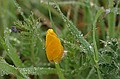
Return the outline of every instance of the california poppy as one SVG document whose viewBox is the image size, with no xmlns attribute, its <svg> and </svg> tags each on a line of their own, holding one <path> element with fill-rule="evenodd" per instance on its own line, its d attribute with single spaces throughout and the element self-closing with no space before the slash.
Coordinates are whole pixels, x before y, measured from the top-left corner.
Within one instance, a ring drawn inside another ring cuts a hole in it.
<svg viewBox="0 0 120 79">
<path fill-rule="evenodd" d="M 49 61 L 52 62 L 52 61 L 55 62 L 60 62 L 62 58 L 63 54 L 63 47 L 61 43 L 59 38 L 57 36 L 53 30 L 54 29 L 48 29 L 47 33 L 46 34 L 46 54 Z"/>
</svg>

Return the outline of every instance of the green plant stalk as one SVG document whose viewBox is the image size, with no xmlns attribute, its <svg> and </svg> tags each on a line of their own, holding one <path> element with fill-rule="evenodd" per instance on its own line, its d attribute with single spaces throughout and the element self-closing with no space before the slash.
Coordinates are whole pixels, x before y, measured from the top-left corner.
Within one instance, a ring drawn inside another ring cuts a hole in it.
<svg viewBox="0 0 120 79">
<path fill-rule="evenodd" d="M 48 68 L 38 67 L 34 67 L 22 68 L 18 68 L 14 67 L 18 72 L 20 72 L 20 74 L 18 73 L 18 76 L 22 76 L 20 75 L 22 73 L 22 75 L 37 75 L 35 76 L 39 75 L 52 74 L 56 74 L 57 70 L 54 68 Z M 0 73 L 0 75 L 3 75 L 12 74 L 16 75 L 16 71 L 13 70 L 11 68 L 3 64 L 7 64 L 8 63 L 4 63 L 0 62 L 0 72 L 2 68 L 3 72 L 4 71 L 7 71 L 6 73 Z M 4 67 L 8 67 L 5 69 L 2 67 Z M 9 65 L 10 66 L 12 67 L 13 66 Z M 13 71 L 9 71 L 11 69 L 11 70 Z M 9 70 L 8 68 L 9 68 L 10 68 Z M 2 64 L 1 65 L 1 63 L 2 63 Z"/>
<path fill-rule="evenodd" d="M 91 13 L 91 8 L 89 7 L 84 7 L 84 15 L 88 15 L 86 16 L 84 16 L 84 22 L 88 24 L 86 27 L 88 28 L 85 28 L 85 31 L 89 32 L 91 29 L 92 24 L 93 20 L 93 13 Z M 90 36 L 89 36 L 86 38 L 90 41 L 92 41 L 92 37 Z M 92 12 L 93 12 L 93 11 L 92 10 Z"/>
<path fill-rule="evenodd" d="M 79 9 L 79 5 L 76 5 L 74 11 L 74 13 L 73 22 L 76 27 L 77 25 L 78 13 Z"/>
<path fill-rule="evenodd" d="M 114 5 L 114 0 L 109 0 L 109 5 L 108 5 L 111 9 Z"/>
<path fill-rule="evenodd" d="M 81 1 L 56 1 L 58 5 L 79 5 L 84 7 L 89 7 L 89 6 L 87 6 L 84 2 L 81 2 Z M 49 2 L 50 5 L 55 5 L 56 3 L 54 3 L 55 0 L 51 0 L 51 2 Z M 53 1 L 53 2 L 52 1 Z"/>
<path fill-rule="evenodd" d="M 98 76 L 99 79 L 102 79 L 101 74 L 99 70 L 99 64 L 97 62 L 96 65 Z"/>
<path fill-rule="evenodd" d="M 32 39 L 31 43 L 32 41 L 31 50 L 31 54 L 32 60 L 31 60 L 34 66 L 35 66 L 35 59 L 34 46 L 34 38 L 35 40 L 34 35 L 32 35 Z"/>
<path fill-rule="evenodd" d="M 105 25 L 103 20 L 101 20 L 100 24 L 102 31 L 101 29 L 102 33 L 102 39 L 105 40 Z"/>
<path fill-rule="evenodd" d="M 108 16 L 108 23 L 109 29 L 108 27 L 109 36 L 110 38 L 114 37 L 115 27 L 115 20 L 116 14 L 114 13 L 110 13 Z"/>
<path fill-rule="evenodd" d="M 119 6 L 120 2 L 120 0 L 117 2 L 116 8 Z"/>
<path fill-rule="evenodd" d="M 17 76 L 18 79 L 25 79 L 25 76 L 24 78 L 23 74 L 20 73 L 19 70 L 14 67 L 15 66 L 10 65 L 7 63 L 6 62 L 1 56 L 0 59 L 0 71 L 1 69 L 0 73 L 2 71 L 4 72 L 0 74 L 1 75 L 5 75 L 12 74 L 16 76 Z"/>
<path fill-rule="evenodd" d="M 21 9 L 21 8 L 17 2 L 18 1 L 14 0 L 13 1 L 15 5 L 18 9 L 18 10 L 23 18 L 26 19 L 25 15 L 24 14 Z"/>
<path fill-rule="evenodd" d="M 50 9 L 49 0 L 48 3 L 48 7 L 49 15 L 52 27 L 54 29 L 55 33 L 57 33 L 56 30 L 52 17 Z"/>
<path fill-rule="evenodd" d="M 92 67 L 86 78 L 87 79 L 89 79 L 91 75 L 91 73 L 92 75 L 94 71 L 94 67 Z"/>
<path fill-rule="evenodd" d="M 95 17 L 95 19 L 93 23 L 93 39 L 94 49 L 95 55 L 94 56 L 94 60 L 96 64 L 97 71 L 99 79 L 102 79 L 100 74 L 98 62 L 99 61 L 98 56 L 98 51 L 96 42 L 95 35 L 96 23 L 98 18 L 104 11 L 104 9 L 102 7 L 97 13 Z"/>
<path fill-rule="evenodd" d="M 114 37 L 115 27 L 115 18 L 116 16 L 114 12 L 110 12 L 112 13 L 109 13 L 108 18 L 108 27 L 109 25 L 108 29 L 108 33 L 110 38 L 113 38 Z M 115 0 L 109 0 L 109 8 L 113 8 L 114 2 L 113 1 Z"/>
<path fill-rule="evenodd" d="M 104 9 L 102 7 L 97 13 L 95 17 L 95 19 L 93 23 L 93 40 L 95 52 L 95 59 L 97 63 L 98 61 L 98 51 L 96 41 L 95 36 L 96 24 L 98 18 L 104 11 Z"/>
<path fill-rule="evenodd" d="M 92 47 L 90 47 L 91 45 L 85 40 L 83 36 L 81 36 L 81 32 L 79 31 L 78 30 L 70 20 L 67 20 L 69 19 L 65 16 L 64 16 L 59 7 L 56 2 L 56 7 L 60 14 L 63 19 L 63 21 L 67 24 L 67 28 L 69 28 L 69 30 L 73 32 L 75 34 L 77 34 L 75 35 L 76 37 L 78 40 L 79 38 L 79 40 L 84 47 L 85 45 L 85 47 L 88 51 L 88 53 L 89 51 L 91 55 L 94 51 Z M 76 35 L 80 35 L 78 36 L 77 37 Z M 74 29 L 74 30 L 73 31 L 73 29 Z"/>
<path fill-rule="evenodd" d="M 9 42 L 7 38 L 9 37 L 6 37 L 5 41 L 3 40 L 1 36 L 0 37 L 0 41 L 3 47 L 6 51 L 8 56 L 11 58 L 14 63 L 16 67 L 23 67 L 22 64 L 22 63 L 19 57 L 16 52 L 16 49 L 14 48 L 13 47 Z"/>
<path fill-rule="evenodd" d="M 59 79 L 65 79 L 64 75 L 63 74 L 59 65 L 60 64 L 55 62 L 55 66 L 57 71 L 57 73 L 59 77 Z"/>
</svg>

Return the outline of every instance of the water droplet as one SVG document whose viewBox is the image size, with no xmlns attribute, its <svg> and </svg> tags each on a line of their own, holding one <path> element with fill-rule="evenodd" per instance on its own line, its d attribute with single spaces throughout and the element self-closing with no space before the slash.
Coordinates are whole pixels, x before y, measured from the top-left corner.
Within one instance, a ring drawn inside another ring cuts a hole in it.
<svg viewBox="0 0 120 79">
<path fill-rule="evenodd" d="M 43 47 L 43 50 L 45 50 L 45 47 Z"/>
<path fill-rule="evenodd" d="M 21 7 L 18 7 L 18 9 L 21 9 Z"/>
<path fill-rule="evenodd" d="M 57 6 L 55 5 L 53 5 L 54 9 L 57 9 Z"/>
<path fill-rule="evenodd" d="M 106 47 L 107 47 L 107 44 L 103 45 Z"/>
<path fill-rule="evenodd" d="M 41 3 L 45 2 L 43 1 L 45 0 L 40 0 Z"/>
<path fill-rule="evenodd" d="M 94 6 L 94 3 L 92 2 L 89 3 L 91 4 L 89 5 Z"/>
<path fill-rule="evenodd" d="M 120 14 L 118 11 L 116 14 Z"/>
<path fill-rule="evenodd" d="M 33 27 L 33 29 L 36 29 L 36 27 Z"/>
<path fill-rule="evenodd" d="M 8 49 L 7 49 L 8 51 L 10 50 Z"/>
<path fill-rule="evenodd" d="M 8 73 L 6 71 L 0 70 L 0 74 L 1 76 L 8 75 Z"/>
<path fill-rule="evenodd" d="M 113 43 L 109 42 L 108 41 L 108 45 L 111 45 Z"/>
<path fill-rule="evenodd" d="M 83 36 L 83 34 L 80 35 Z"/>
<path fill-rule="evenodd" d="M 89 46 L 90 50 L 92 47 L 93 46 Z"/>
<path fill-rule="evenodd" d="M 65 18 L 64 21 L 65 22 L 66 22 Z M 69 28 L 69 25 L 68 26 Z"/>
<path fill-rule="evenodd" d="M 69 32 L 72 34 L 73 34 L 73 32 Z"/>
</svg>

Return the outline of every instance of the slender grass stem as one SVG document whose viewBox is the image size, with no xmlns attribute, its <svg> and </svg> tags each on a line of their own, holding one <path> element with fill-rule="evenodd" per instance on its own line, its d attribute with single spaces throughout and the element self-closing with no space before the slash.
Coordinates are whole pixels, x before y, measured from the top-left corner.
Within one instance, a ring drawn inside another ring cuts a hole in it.
<svg viewBox="0 0 120 79">
<path fill-rule="evenodd" d="M 63 74 L 59 65 L 60 64 L 55 62 L 55 66 L 57 70 L 57 73 L 59 77 L 59 79 L 65 79 L 64 75 Z"/>
<path fill-rule="evenodd" d="M 108 26 L 109 36 L 110 38 L 114 37 L 115 27 L 115 20 L 116 14 L 114 13 L 110 13 L 108 17 L 108 22 L 109 28 Z"/>
<path fill-rule="evenodd" d="M 48 3 L 48 7 L 49 15 L 52 27 L 56 33 L 56 29 L 52 18 L 50 7 L 49 2 Z"/>
<path fill-rule="evenodd" d="M 21 8 L 17 2 L 15 1 L 17 0 L 13 0 L 13 1 L 15 5 L 18 9 L 18 10 L 23 18 L 26 19 L 25 15 L 24 14 L 21 9 Z"/>
<path fill-rule="evenodd" d="M 34 66 L 35 66 L 35 59 L 34 46 L 33 38 L 32 36 L 32 41 L 31 50 L 31 54 L 32 60 L 31 60 Z"/>
<path fill-rule="evenodd" d="M 99 79 L 102 79 L 100 74 L 98 62 L 99 60 L 98 55 L 98 51 L 96 42 L 95 33 L 96 23 L 98 18 L 104 11 L 104 9 L 102 7 L 97 13 L 95 17 L 95 19 L 93 25 L 93 38 L 94 50 L 95 50 L 94 53 L 95 51 L 94 60 L 95 61 L 98 75 Z"/>
<path fill-rule="evenodd" d="M 101 29 L 102 35 L 102 39 L 105 40 L 106 36 L 105 37 L 106 32 L 105 31 L 105 26 L 104 28 L 105 25 L 103 20 L 101 20 L 100 24 L 102 31 Z"/>
<path fill-rule="evenodd" d="M 99 69 L 99 65 L 100 64 L 96 63 L 96 67 L 98 75 L 98 78 L 101 79 L 102 79 Z"/>
<path fill-rule="evenodd" d="M 109 37 L 112 38 L 113 38 L 115 34 L 114 35 L 115 31 L 115 27 L 116 23 L 115 25 L 116 21 L 116 12 L 113 12 L 111 11 L 108 16 L 108 24 L 109 28 L 108 26 Z M 109 8 L 113 8 L 114 6 L 114 0 L 110 0 L 109 3 Z M 118 5 L 120 1 L 118 0 L 117 4 L 115 8 L 117 9 Z"/>
<path fill-rule="evenodd" d="M 74 18 L 73 16 L 74 21 L 73 19 L 74 22 L 73 22 L 75 26 L 77 25 L 78 13 L 79 9 L 79 5 L 76 5 L 74 11 Z"/>
</svg>

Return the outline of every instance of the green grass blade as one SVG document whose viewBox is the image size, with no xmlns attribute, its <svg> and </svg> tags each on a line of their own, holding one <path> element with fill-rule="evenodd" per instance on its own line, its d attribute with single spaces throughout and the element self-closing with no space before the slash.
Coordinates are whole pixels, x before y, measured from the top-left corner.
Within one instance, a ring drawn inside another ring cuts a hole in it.
<svg viewBox="0 0 120 79">
<path fill-rule="evenodd" d="M 22 11 L 21 7 L 19 5 L 16 0 L 13 0 L 13 2 L 18 9 L 18 10 L 23 18 L 25 19 L 26 18 L 23 12 Z"/>
<path fill-rule="evenodd" d="M 112 38 L 114 37 L 115 29 L 115 20 L 116 14 L 114 13 L 110 13 L 108 16 L 108 24 L 109 28 L 108 29 L 109 37 Z"/>
<path fill-rule="evenodd" d="M 78 31 L 78 30 L 70 20 L 67 20 L 69 19 L 65 16 L 63 14 L 60 9 L 58 5 L 56 3 L 56 7 L 64 21 L 67 25 L 67 28 L 70 29 L 68 30 L 72 32 L 72 36 L 73 34 L 76 38 L 77 39 L 80 41 L 82 45 L 86 48 L 88 52 L 93 53 L 94 52 L 92 47 L 84 38 L 80 31 Z"/>
<path fill-rule="evenodd" d="M 99 79 L 102 79 L 100 74 L 98 62 L 99 58 L 98 60 L 98 51 L 95 37 L 96 35 L 95 36 L 96 23 L 99 17 L 104 11 L 104 9 L 102 7 L 97 13 L 95 17 L 95 19 L 93 23 L 93 41 L 95 53 L 94 58 L 96 65 L 98 75 Z"/>
<path fill-rule="evenodd" d="M 12 66 L 5 62 L 5 61 L 1 56 L 0 59 L 0 75 L 3 75 L 1 76 L 11 74 L 16 75 L 19 79 L 23 79 L 25 77 L 22 75 L 37 75 L 50 74 L 56 74 L 57 73 L 56 69 L 52 68 L 45 68 L 37 67 L 23 68 L 17 68 Z M 22 74 L 21 75 L 21 73 L 22 73 Z"/>
<path fill-rule="evenodd" d="M 52 17 L 50 7 L 49 9 L 50 6 L 48 1 L 48 7 L 49 15 L 52 27 L 55 32 L 56 33 L 57 33 L 56 30 Z"/>
<path fill-rule="evenodd" d="M 20 79 L 25 79 L 23 75 L 18 71 L 20 70 L 18 70 L 14 67 L 6 63 L 4 59 L 1 57 L 0 58 L 0 73 L 1 71 L 0 75 L 5 75 L 12 74 L 16 76 Z"/>
<path fill-rule="evenodd" d="M 115 12 L 111 12 L 108 14 L 108 33 L 110 38 L 113 38 L 114 36 L 115 28 L 115 24 L 116 18 L 115 20 L 116 16 Z M 114 4 L 114 0 L 109 0 L 109 4 L 110 12 L 112 8 L 113 8 Z"/>
<path fill-rule="evenodd" d="M 56 74 L 57 73 L 56 69 L 52 68 L 46 68 L 36 67 L 32 67 L 30 68 L 19 68 L 20 72 L 25 75 L 29 75 L 29 74 L 33 75 L 37 75 L 50 74 Z"/>
<path fill-rule="evenodd" d="M 0 42 L 7 53 L 7 54 L 11 59 L 17 68 L 18 67 L 22 67 L 22 63 L 18 55 L 17 54 L 16 50 L 10 43 L 8 38 L 10 38 L 6 35 L 8 34 L 5 34 L 5 42 L 1 36 L 0 37 Z M 7 32 L 9 32 L 8 30 Z"/>
</svg>

